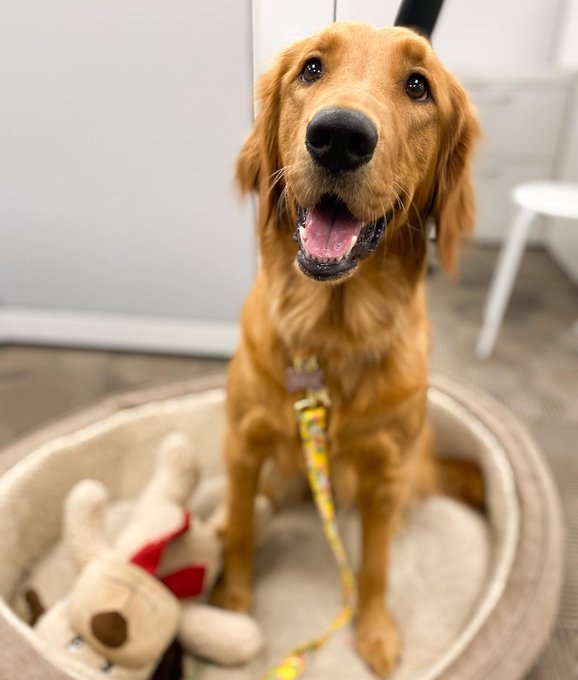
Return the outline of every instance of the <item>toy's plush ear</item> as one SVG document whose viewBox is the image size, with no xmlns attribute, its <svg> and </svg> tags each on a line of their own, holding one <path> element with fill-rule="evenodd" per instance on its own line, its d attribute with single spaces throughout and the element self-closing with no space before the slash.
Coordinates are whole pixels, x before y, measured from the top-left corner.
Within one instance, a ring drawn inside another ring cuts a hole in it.
<svg viewBox="0 0 578 680">
<path fill-rule="evenodd" d="M 24 594 L 25 600 L 28 607 L 29 615 L 28 620 L 31 626 L 35 625 L 45 612 L 46 608 L 35 588 L 28 588 Z"/>
<path fill-rule="evenodd" d="M 174 530 L 182 523 L 184 510 L 199 480 L 199 470 L 196 453 L 190 440 L 182 433 L 172 433 L 162 440 L 159 447 L 155 469 L 151 478 L 137 498 L 132 512 L 124 529 L 116 539 L 115 546 L 124 557 L 129 558 L 146 544 Z"/>
<path fill-rule="evenodd" d="M 63 530 L 65 543 L 68 547 L 74 560 L 79 567 L 83 567 L 94 559 L 105 558 L 115 554 L 105 541 L 104 521 L 104 512 L 108 497 L 107 491 L 103 484 L 94 480 L 83 480 L 74 487 L 66 498 L 64 509 L 64 525 Z"/>
<path fill-rule="evenodd" d="M 165 437 L 159 447 L 156 466 L 153 476 L 142 492 L 138 500 L 139 506 L 150 506 L 168 503 L 182 506 L 188 502 L 199 480 L 199 468 L 196 454 L 190 439 L 183 434 L 175 432 Z"/>
</svg>

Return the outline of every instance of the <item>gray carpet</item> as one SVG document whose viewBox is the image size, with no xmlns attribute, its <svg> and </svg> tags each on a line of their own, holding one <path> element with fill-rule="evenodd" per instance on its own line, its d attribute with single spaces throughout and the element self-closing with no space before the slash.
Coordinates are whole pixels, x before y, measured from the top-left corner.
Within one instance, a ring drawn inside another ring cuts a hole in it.
<svg viewBox="0 0 578 680">
<path fill-rule="evenodd" d="M 571 332 L 572 323 L 578 318 L 578 292 L 543 251 L 527 251 L 494 355 L 484 362 L 474 358 L 473 349 L 479 328 L 483 303 L 497 251 L 472 247 L 463 253 L 460 283 L 454 285 L 437 272 L 429 278 L 429 300 L 433 331 L 432 367 L 485 389 L 526 422 L 543 449 L 560 489 L 567 525 L 566 585 L 558 625 L 550 642 L 527 680 L 574 680 L 578 675 L 578 337 Z M 35 427 L 111 393 L 221 372 L 225 371 L 225 362 L 175 357 L 134 355 L 106 352 L 12 346 L 0 348 L 0 446 Z"/>
</svg>

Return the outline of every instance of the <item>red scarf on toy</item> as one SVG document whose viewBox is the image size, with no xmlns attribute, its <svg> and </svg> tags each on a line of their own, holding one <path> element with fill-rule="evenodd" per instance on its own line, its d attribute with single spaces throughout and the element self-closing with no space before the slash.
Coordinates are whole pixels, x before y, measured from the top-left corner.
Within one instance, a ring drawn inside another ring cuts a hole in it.
<svg viewBox="0 0 578 680">
<path fill-rule="evenodd" d="M 157 572 L 165 550 L 169 543 L 186 533 L 190 527 L 191 513 L 184 510 L 183 523 L 174 531 L 159 538 L 145 545 L 131 558 L 130 562 L 142 568 L 157 578 L 179 599 L 184 599 L 197 596 L 202 592 L 206 568 L 202 565 L 192 565 L 175 571 L 160 577 Z"/>
</svg>

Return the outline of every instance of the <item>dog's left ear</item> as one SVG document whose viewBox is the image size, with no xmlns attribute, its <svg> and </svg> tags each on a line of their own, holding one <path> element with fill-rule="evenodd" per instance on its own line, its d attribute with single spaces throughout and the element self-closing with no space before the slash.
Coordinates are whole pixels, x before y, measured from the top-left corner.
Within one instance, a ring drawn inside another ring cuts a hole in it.
<svg viewBox="0 0 578 680">
<path fill-rule="evenodd" d="M 435 222 L 437 244 L 440 261 L 447 273 L 454 274 L 459 243 L 460 239 L 471 234 L 475 220 L 475 201 L 471 175 L 471 161 L 475 144 L 481 133 L 476 114 L 466 92 L 456 80 L 452 78 L 451 95 L 452 118 L 445 133 L 445 138 L 441 146 L 441 152 L 438 168 L 434 203 L 432 212 Z"/>
</svg>

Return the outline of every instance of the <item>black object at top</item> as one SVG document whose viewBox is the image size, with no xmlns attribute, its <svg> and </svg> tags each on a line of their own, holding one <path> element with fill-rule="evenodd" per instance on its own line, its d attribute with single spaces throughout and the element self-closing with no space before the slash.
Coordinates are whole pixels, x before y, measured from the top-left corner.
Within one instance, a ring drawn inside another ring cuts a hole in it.
<svg viewBox="0 0 578 680">
<path fill-rule="evenodd" d="M 402 1 L 395 20 L 394 25 L 413 28 L 430 39 L 434 29 L 444 0 L 402 0 Z"/>
</svg>

